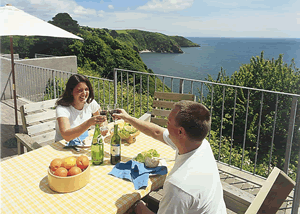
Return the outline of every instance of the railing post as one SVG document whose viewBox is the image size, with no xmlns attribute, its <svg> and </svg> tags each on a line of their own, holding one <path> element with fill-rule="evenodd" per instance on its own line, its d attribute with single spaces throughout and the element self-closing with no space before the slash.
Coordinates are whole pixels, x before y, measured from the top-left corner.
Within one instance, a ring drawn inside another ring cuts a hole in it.
<svg viewBox="0 0 300 214">
<path fill-rule="evenodd" d="M 8 85 L 8 84 L 11 85 L 11 80 L 10 79 L 12 74 L 12 70 L 9 74 L 8 78 L 2 93 L 1 98 L 0 100 L 4 99 L 5 101 L 5 92 Z M 11 95 L 10 99 L 11 98 L 12 98 L 11 90 L 9 90 Z"/>
<path fill-rule="evenodd" d="M 294 191 L 293 201 L 292 208 L 292 213 L 297 213 L 300 208 L 300 148 L 299 150 L 298 164 L 297 168 L 296 183 L 296 185 Z M 299 130 L 300 132 L 300 129 Z"/>
<path fill-rule="evenodd" d="M 142 76 L 140 73 L 140 118 L 142 115 Z"/>
<path fill-rule="evenodd" d="M 55 76 L 54 72 L 56 71 L 52 70 L 53 86 L 54 92 L 54 99 L 56 99 L 56 85 Z"/>
<path fill-rule="evenodd" d="M 113 72 L 114 74 L 114 104 L 117 104 L 117 70 L 115 67 Z"/>
<path fill-rule="evenodd" d="M 297 97 L 293 97 L 291 111 L 289 122 L 288 133 L 286 149 L 285 158 L 284 168 L 284 172 L 288 175 L 288 171 L 290 159 L 291 154 L 292 144 L 294 129 L 296 113 L 297 105 Z"/>
<path fill-rule="evenodd" d="M 184 80 L 182 79 L 180 79 L 179 92 L 179 93 L 183 94 L 184 84 Z"/>
</svg>

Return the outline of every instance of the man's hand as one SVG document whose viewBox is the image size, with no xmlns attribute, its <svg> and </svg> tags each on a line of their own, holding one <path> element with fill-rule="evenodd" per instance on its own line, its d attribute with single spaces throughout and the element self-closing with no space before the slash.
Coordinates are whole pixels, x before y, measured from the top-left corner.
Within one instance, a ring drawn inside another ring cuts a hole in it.
<svg viewBox="0 0 300 214">
<path fill-rule="evenodd" d="M 145 202 L 141 200 L 140 200 L 134 204 L 134 212 L 137 214 L 154 214 L 147 206 Z"/>
<path fill-rule="evenodd" d="M 117 119 L 122 119 L 126 122 L 129 123 L 137 129 L 145 134 L 154 138 L 164 143 L 165 143 L 164 139 L 163 138 L 163 132 L 166 129 L 153 123 L 147 121 L 143 121 L 131 116 L 123 109 L 118 109 L 118 113 L 114 113 L 113 116 L 114 117 Z"/>
<path fill-rule="evenodd" d="M 128 120 L 131 116 L 123 109 L 117 109 L 118 111 L 118 113 L 114 113 L 112 116 L 116 119 L 122 119 L 126 122 L 130 122 Z"/>
</svg>

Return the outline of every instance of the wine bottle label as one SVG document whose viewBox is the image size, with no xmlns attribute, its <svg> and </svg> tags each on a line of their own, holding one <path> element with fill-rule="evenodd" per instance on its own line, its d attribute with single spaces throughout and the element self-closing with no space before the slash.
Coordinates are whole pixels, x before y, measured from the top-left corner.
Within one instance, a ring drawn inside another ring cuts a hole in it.
<svg viewBox="0 0 300 214">
<path fill-rule="evenodd" d="M 114 156 L 120 156 L 120 146 L 118 145 L 111 145 L 111 155 Z"/>
</svg>

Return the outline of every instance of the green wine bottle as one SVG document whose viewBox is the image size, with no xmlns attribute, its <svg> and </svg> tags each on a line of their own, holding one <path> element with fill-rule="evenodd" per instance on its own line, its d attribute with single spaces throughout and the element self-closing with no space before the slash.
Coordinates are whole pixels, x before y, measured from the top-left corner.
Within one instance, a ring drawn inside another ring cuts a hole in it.
<svg viewBox="0 0 300 214">
<path fill-rule="evenodd" d="M 111 139 L 111 151 L 110 149 L 111 155 L 111 159 L 109 160 L 112 162 L 110 163 L 114 165 L 120 162 L 121 158 L 121 139 L 118 133 L 118 124 L 114 124 L 114 133 Z"/>
<path fill-rule="evenodd" d="M 103 143 L 99 126 L 99 124 L 96 124 L 95 127 L 95 129 L 92 141 L 91 149 L 92 163 L 95 165 L 99 165 L 103 163 L 104 155 L 104 147 Z"/>
</svg>

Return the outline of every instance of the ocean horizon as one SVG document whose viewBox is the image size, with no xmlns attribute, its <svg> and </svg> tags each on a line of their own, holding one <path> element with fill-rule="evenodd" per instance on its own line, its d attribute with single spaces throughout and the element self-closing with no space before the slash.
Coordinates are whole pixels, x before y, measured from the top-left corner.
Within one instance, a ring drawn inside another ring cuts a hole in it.
<svg viewBox="0 0 300 214">
<path fill-rule="evenodd" d="M 261 56 L 261 52 L 264 51 L 264 59 L 278 59 L 279 54 L 283 54 L 283 61 L 289 65 L 293 57 L 297 68 L 300 68 L 300 39 L 284 38 L 251 38 L 211 37 L 185 37 L 190 40 L 200 45 L 200 47 L 182 47 L 184 54 L 166 53 L 158 53 L 148 52 L 140 54 L 142 59 L 148 68 L 152 69 L 154 73 L 172 76 L 201 80 L 206 80 L 209 74 L 215 80 L 222 66 L 228 76 L 231 76 L 234 72 L 239 70 L 240 66 L 250 63 L 251 56 Z M 178 92 L 178 86 L 174 85 L 174 92 Z"/>
</svg>

